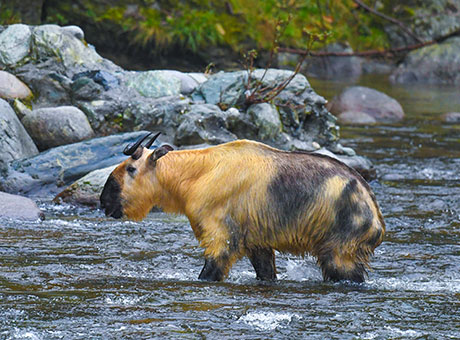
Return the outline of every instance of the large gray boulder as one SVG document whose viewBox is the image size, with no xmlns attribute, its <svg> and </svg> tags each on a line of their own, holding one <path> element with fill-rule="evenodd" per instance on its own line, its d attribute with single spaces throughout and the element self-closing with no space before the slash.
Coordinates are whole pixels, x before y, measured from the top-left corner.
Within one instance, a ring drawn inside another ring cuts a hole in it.
<svg viewBox="0 0 460 340">
<path fill-rule="evenodd" d="M 397 83 L 422 83 L 439 84 L 460 85 L 460 37 L 453 37 L 441 43 L 424 47 L 411 52 L 391 75 L 390 80 Z"/>
<path fill-rule="evenodd" d="M 45 196 L 54 195 L 59 191 L 59 187 L 66 185 L 82 177 L 93 170 L 104 168 L 119 163 L 127 158 L 122 152 L 127 143 L 131 143 L 147 133 L 146 131 L 141 131 L 98 138 L 81 142 L 57 147 L 41 153 L 36 156 L 25 159 L 10 162 L 4 172 L 0 174 L 0 190 L 11 193 L 21 193 L 27 195 Z"/>
<path fill-rule="evenodd" d="M 271 140 L 276 138 L 280 134 L 282 130 L 282 126 L 279 114 L 275 106 L 267 103 L 261 103 L 259 104 L 255 104 L 250 106 L 247 111 L 258 130 L 258 138 L 261 140 Z"/>
<path fill-rule="evenodd" d="M 170 71 L 165 71 L 160 70 L 156 71 L 125 72 L 124 77 L 123 81 L 127 87 L 135 89 L 142 96 L 150 98 L 155 98 L 167 96 L 176 96 L 180 94 L 182 81 L 178 77 L 172 76 Z"/>
<path fill-rule="evenodd" d="M 86 69 L 99 69 L 102 67 L 116 68 L 115 64 L 100 56 L 96 51 L 83 41 L 77 38 L 73 31 L 56 25 L 43 25 L 34 27 L 32 35 L 33 42 L 32 49 L 32 57 L 35 61 L 46 60 L 51 58 L 57 60 L 67 71 L 79 67 Z"/>
<path fill-rule="evenodd" d="M 404 112 L 400 104 L 394 99 L 383 93 L 371 88 L 360 86 L 352 86 L 344 89 L 342 93 L 332 99 L 330 103 L 328 103 L 328 107 L 333 114 L 338 115 L 347 112 L 362 112 L 367 114 L 378 122 L 396 122 L 402 120 L 404 117 Z M 347 118 L 351 117 L 348 113 Z M 353 123 L 351 120 L 347 122 Z"/>
<path fill-rule="evenodd" d="M 29 54 L 32 35 L 31 29 L 27 26 L 22 24 L 16 24 L 8 27 L 2 32 L 0 34 L 0 67 L 8 67 L 16 65 L 22 62 Z"/>
<path fill-rule="evenodd" d="M 38 154 L 38 150 L 33 141 L 26 131 L 13 110 L 5 100 L 0 99 L 0 168 L 4 167 L 9 161 L 30 157 Z"/>
<path fill-rule="evenodd" d="M 33 110 L 22 119 L 22 123 L 40 150 L 44 150 L 61 145 L 69 144 L 79 142 L 93 137 L 94 133 L 89 123 L 87 118 L 83 112 L 77 108 L 72 106 L 61 106 L 63 107 L 47 108 Z"/>
<path fill-rule="evenodd" d="M 191 110 L 183 115 L 183 119 L 176 132 L 175 136 L 174 143 L 178 145 L 189 145 L 206 143 L 209 144 L 218 144 L 228 142 L 237 139 L 237 137 L 226 129 L 226 123 L 223 113 L 218 106 L 211 104 L 196 104 L 191 106 Z"/>
<path fill-rule="evenodd" d="M 31 199 L 22 196 L 7 194 L 9 193 L 0 192 L 0 218 L 7 218 L 17 220 L 33 220 L 44 219 L 44 214 Z"/>
</svg>

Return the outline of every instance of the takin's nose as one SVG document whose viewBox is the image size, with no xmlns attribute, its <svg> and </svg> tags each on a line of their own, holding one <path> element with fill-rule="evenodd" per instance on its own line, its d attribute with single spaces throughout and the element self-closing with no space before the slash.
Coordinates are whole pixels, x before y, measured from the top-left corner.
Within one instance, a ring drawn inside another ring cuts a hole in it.
<svg viewBox="0 0 460 340">
<path fill-rule="evenodd" d="M 123 215 L 122 207 L 120 197 L 120 187 L 117 181 L 110 175 L 107 181 L 104 186 L 103 190 L 100 197 L 100 201 L 101 207 L 105 212 L 106 216 L 110 216 L 118 219 L 122 217 Z"/>
</svg>

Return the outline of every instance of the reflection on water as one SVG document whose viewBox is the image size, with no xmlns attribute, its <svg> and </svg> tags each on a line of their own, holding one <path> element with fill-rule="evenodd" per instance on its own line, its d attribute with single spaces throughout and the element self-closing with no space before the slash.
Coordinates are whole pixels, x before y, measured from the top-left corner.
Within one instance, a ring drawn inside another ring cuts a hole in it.
<svg viewBox="0 0 460 340">
<path fill-rule="evenodd" d="M 222 283 L 199 282 L 197 277 L 203 263 L 201 252 L 185 218 L 152 213 L 143 223 L 109 220 L 97 211 L 42 204 L 47 216 L 46 221 L 21 223 L 6 220 L 0 222 L 0 339 L 43 339 L 118 338 L 122 339 L 157 338 L 201 339 L 205 338 L 282 339 L 288 338 L 383 339 L 460 339 L 460 126 L 442 124 L 438 118 L 441 113 L 460 110 L 459 98 L 454 89 L 389 87 L 387 83 L 364 80 L 398 99 L 406 111 L 407 121 L 395 125 L 341 128 L 343 143 L 374 160 L 380 179 L 371 183 L 385 216 L 388 231 L 384 243 L 377 249 L 368 281 L 362 285 L 323 283 L 314 259 L 277 254 L 279 281 L 270 283 L 258 282 L 248 260 L 241 261 L 234 266 L 227 281 Z M 344 84 L 325 82 L 313 82 L 319 93 L 331 98 Z"/>
</svg>

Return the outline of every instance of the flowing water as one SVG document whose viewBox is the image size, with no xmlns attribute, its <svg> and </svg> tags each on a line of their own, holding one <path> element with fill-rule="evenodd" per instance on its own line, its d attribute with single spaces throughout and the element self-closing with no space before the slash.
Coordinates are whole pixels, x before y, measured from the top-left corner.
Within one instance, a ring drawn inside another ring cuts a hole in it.
<svg viewBox="0 0 460 340">
<path fill-rule="evenodd" d="M 185 218 L 154 213 L 141 223 L 106 219 L 100 211 L 41 203 L 47 220 L 34 222 L 0 221 L 0 339 L 294 339 L 460 339 L 460 126 L 443 124 L 438 118 L 440 113 L 460 110 L 459 89 L 432 87 L 391 87 L 383 80 L 363 79 L 363 83 L 384 91 L 400 100 L 408 117 L 402 124 L 342 128 L 343 143 L 371 159 L 377 168 L 379 179 L 371 183 L 386 219 L 387 233 L 383 244 L 377 248 L 368 281 L 363 285 L 323 283 L 314 259 L 277 254 L 279 280 L 270 284 L 257 281 L 248 260 L 242 260 L 234 266 L 228 279 L 222 283 L 201 282 L 196 279 L 203 264 L 202 253 Z M 312 82 L 318 92 L 329 98 L 346 84 L 327 82 Z"/>
</svg>

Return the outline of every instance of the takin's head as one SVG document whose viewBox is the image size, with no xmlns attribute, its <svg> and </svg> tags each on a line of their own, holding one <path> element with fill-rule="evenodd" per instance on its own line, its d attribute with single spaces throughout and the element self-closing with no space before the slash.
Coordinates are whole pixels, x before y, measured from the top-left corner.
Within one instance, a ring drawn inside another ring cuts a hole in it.
<svg viewBox="0 0 460 340">
<path fill-rule="evenodd" d="M 143 218 L 148 213 L 155 203 L 155 187 L 157 187 L 156 179 L 153 173 L 158 159 L 173 149 L 168 145 L 164 145 L 152 151 L 149 149 L 160 133 L 153 136 L 143 147 L 141 143 L 152 134 L 150 133 L 140 139 L 134 144 L 126 146 L 123 153 L 130 157 L 113 170 L 106 182 L 100 197 L 101 208 L 105 210 L 106 216 L 111 216 L 115 218 L 120 218 L 125 215 L 129 218 L 138 220 Z"/>
</svg>

